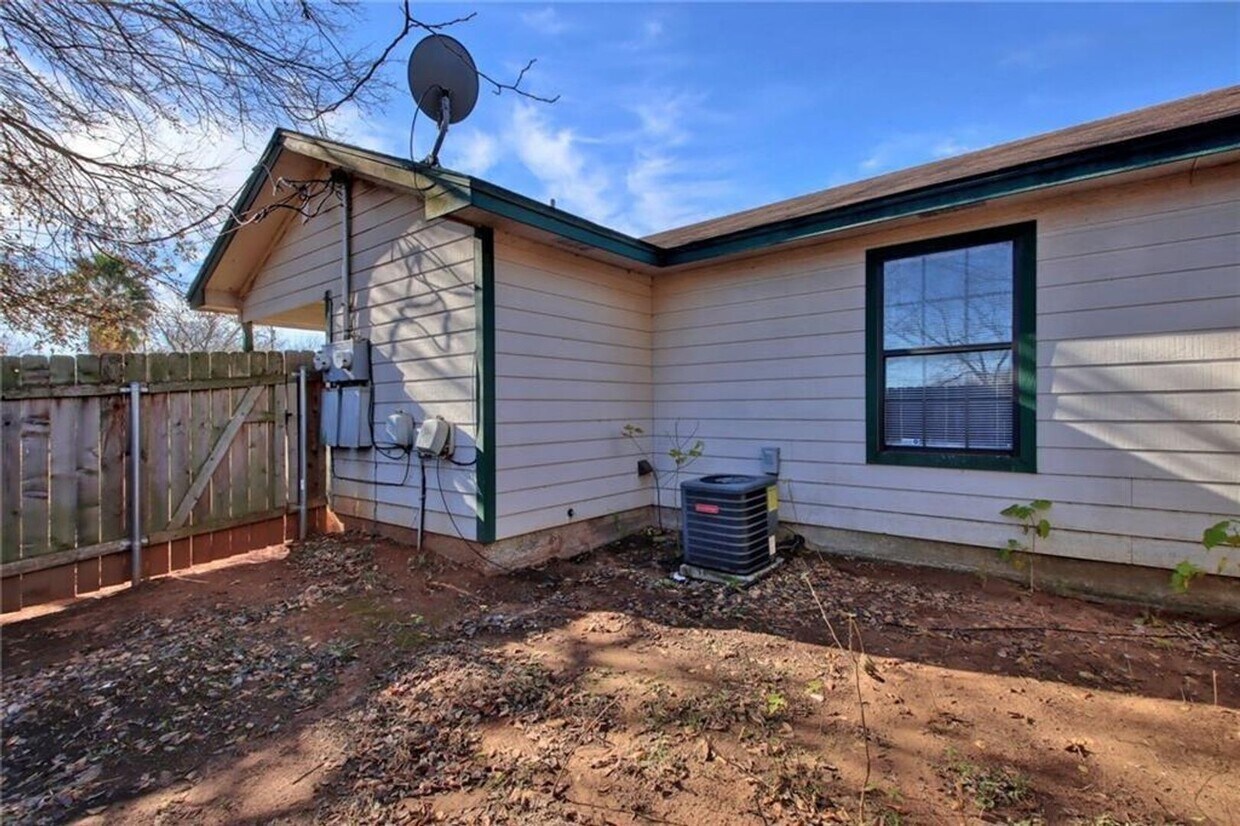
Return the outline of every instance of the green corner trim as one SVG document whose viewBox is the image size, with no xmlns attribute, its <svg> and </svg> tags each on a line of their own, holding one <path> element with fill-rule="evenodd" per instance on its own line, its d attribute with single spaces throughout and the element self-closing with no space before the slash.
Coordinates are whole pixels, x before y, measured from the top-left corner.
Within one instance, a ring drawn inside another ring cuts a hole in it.
<svg viewBox="0 0 1240 826">
<path fill-rule="evenodd" d="M 1019 223 L 869 250 L 866 259 L 866 458 L 868 464 L 879 464 L 1036 473 L 1036 222 Z M 1014 448 L 1011 452 L 950 451 L 916 448 L 889 448 L 882 445 L 884 384 L 883 307 L 882 275 L 884 262 L 892 259 L 1004 241 L 1013 241 L 1013 363 L 1016 369 L 1014 393 Z"/>
<path fill-rule="evenodd" d="M 497 493 L 496 489 L 495 348 L 495 271 L 494 234 L 490 228 L 480 227 L 475 230 L 475 252 L 476 374 L 476 432 L 475 443 L 477 460 L 475 469 L 477 494 L 476 538 L 479 543 L 495 542 L 497 517 L 496 506 Z"/>
</svg>

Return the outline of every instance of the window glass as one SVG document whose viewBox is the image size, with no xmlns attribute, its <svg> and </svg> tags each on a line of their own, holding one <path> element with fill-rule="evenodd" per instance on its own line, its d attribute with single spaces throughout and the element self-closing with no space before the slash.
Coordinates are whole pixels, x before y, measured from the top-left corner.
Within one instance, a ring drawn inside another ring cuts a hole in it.
<svg viewBox="0 0 1240 826">
<path fill-rule="evenodd" d="M 884 406 L 884 444 L 888 447 L 904 447 L 975 450 L 1012 450 L 1013 385 L 1010 350 L 892 357 L 887 360 Z"/>
<path fill-rule="evenodd" d="M 879 417 L 871 438 L 871 450 L 896 452 L 979 453 L 1017 455 L 1017 377 L 1014 369 L 1017 268 L 1017 242 L 1033 225 L 1023 225 L 1007 231 L 999 230 L 973 234 L 984 241 L 943 250 L 943 240 L 901 247 L 899 254 L 886 257 L 878 250 L 869 277 L 877 280 L 881 295 L 881 331 L 872 331 L 871 342 L 882 342 L 872 364 L 881 371 Z M 913 253 L 919 246 L 927 251 Z"/>
<path fill-rule="evenodd" d="M 976 247 L 886 261 L 883 266 L 884 322 L 884 348 L 890 350 L 997 343 L 1012 340 L 1012 317 L 1013 247 L 1010 241 Z"/>
</svg>

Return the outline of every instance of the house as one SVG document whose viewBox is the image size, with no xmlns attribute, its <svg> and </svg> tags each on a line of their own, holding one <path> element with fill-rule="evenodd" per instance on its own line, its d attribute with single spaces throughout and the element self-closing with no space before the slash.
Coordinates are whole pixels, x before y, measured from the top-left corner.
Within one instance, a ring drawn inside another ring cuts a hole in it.
<svg viewBox="0 0 1240 826">
<path fill-rule="evenodd" d="M 1038 545 L 1040 570 L 1101 590 L 1165 588 L 1168 569 L 1187 559 L 1214 575 L 1212 588 L 1240 584 L 1240 561 L 1201 547 L 1202 528 L 1240 513 L 1240 87 L 1231 87 L 636 239 L 475 178 L 315 137 L 277 130 L 234 210 L 250 220 L 228 221 L 189 292 L 192 305 L 257 323 L 351 332 L 370 341 L 374 432 L 397 410 L 451 422 L 457 461 L 426 464 L 425 524 L 429 546 L 456 558 L 508 567 L 587 549 L 650 522 L 657 500 L 674 519 L 676 498 L 669 434 L 695 434 L 705 449 L 689 472 L 758 472 L 761 447 L 779 447 L 781 520 L 826 549 L 941 565 L 981 567 L 1016 533 L 1001 509 L 1036 498 L 1051 500 L 1054 532 Z M 334 449 L 331 506 L 344 522 L 410 539 L 419 521 L 420 472 L 379 449 Z M 272 208 L 296 190 L 272 188 L 277 178 L 349 197 L 312 197 L 313 211 Z M 643 429 L 664 490 L 637 472 L 638 448 L 621 434 L 627 424 Z"/>
</svg>

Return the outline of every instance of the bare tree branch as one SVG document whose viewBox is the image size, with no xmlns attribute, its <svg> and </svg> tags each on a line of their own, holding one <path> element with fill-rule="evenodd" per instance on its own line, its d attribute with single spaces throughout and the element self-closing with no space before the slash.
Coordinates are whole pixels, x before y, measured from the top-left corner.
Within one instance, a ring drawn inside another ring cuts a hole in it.
<svg viewBox="0 0 1240 826">
<path fill-rule="evenodd" d="M 216 191 L 211 145 L 226 136 L 254 137 L 277 125 L 291 125 L 327 134 L 333 114 L 347 107 L 372 112 L 391 90 L 379 72 L 414 31 L 436 32 L 473 18 L 473 14 L 441 22 L 418 21 L 405 0 L 391 40 L 379 51 L 350 48 L 347 37 L 357 24 L 357 6 L 350 0 L 3 0 L 0 4 L 0 287 L 0 321 L 16 330 L 35 331 L 50 341 L 64 341 L 81 328 L 80 297 L 57 295 L 59 277 L 77 261 L 101 253 L 129 260 L 156 279 L 195 252 L 209 226 L 229 213 Z M 313 193 L 293 187 L 274 209 L 306 209 Z M 510 84 L 479 74 L 496 89 L 546 101 L 520 88 L 533 61 Z M 232 218 L 258 221 L 262 214 Z"/>
</svg>

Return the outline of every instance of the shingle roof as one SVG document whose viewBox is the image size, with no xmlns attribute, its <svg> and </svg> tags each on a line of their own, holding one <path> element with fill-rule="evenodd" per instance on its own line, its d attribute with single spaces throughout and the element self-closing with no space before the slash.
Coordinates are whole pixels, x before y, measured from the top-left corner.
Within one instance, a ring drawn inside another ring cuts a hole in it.
<svg viewBox="0 0 1240 826">
<path fill-rule="evenodd" d="M 836 187 L 647 236 L 642 240 L 667 248 L 871 200 L 965 179 L 1090 148 L 1204 123 L 1240 113 L 1240 85 L 1201 94 L 927 164 Z"/>
<path fill-rule="evenodd" d="M 451 216 L 479 226 L 494 226 L 496 221 L 531 231 L 542 240 L 555 239 L 574 250 L 626 266 L 658 268 L 673 267 L 815 237 L 896 218 L 983 202 L 995 198 L 1240 149 L 1240 85 L 1199 95 L 842 186 L 637 239 L 476 178 L 322 138 L 277 130 L 233 208 L 233 216 L 249 210 L 268 182 L 271 166 L 283 151 L 413 192 L 436 204 L 435 216 Z M 239 234 L 239 226 L 231 216 L 213 245 L 187 294 L 193 307 L 205 304 L 207 283 Z"/>
</svg>

